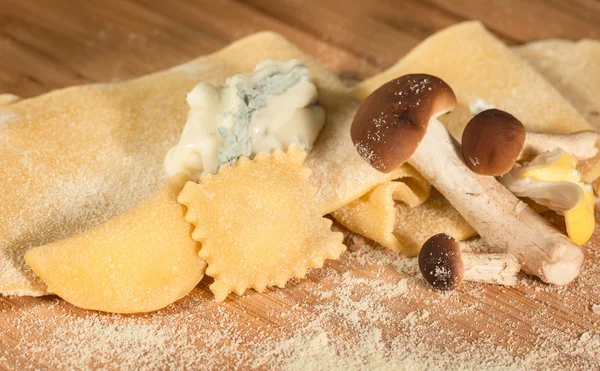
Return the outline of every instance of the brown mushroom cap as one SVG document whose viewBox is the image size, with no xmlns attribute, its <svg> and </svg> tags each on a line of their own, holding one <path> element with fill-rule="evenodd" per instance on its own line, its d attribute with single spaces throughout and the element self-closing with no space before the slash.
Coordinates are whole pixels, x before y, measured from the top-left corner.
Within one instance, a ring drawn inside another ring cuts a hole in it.
<svg viewBox="0 0 600 371">
<path fill-rule="evenodd" d="M 430 120 L 442 114 L 453 110 L 456 105 L 456 98 L 451 88 L 444 81 L 437 77 L 425 74 L 410 74 L 402 76 L 383 85 L 366 98 L 360 106 L 354 118 L 351 129 L 351 138 L 360 155 L 374 168 L 383 172 L 391 172 L 407 161 L 414 152 L 425 134 Z"/>
<path fill-rule="evenodd" d="M 418 260 L 419 267 L 425 279 L 435 288 L 441 290 L 452 290 L 459 286 L 462 282 L 464 274 L 464 267 L 459 244 L 453 237 L 445 233 L 441 233 L 433 236 L 426 241 L 421 249 Z"/>
<path fill-rule="evenodd" d="M 475 173 L 492 176 L 500 176 L 509 172 L 514 165 L 524 145 L 526 134 L 525 128 L 521 122 L 509 113 L 496 109 L 490 109 L 481 112 L 471 119 L 463 132 L 461 145 L 464 159 L 467 166 Z"/>
</svg>

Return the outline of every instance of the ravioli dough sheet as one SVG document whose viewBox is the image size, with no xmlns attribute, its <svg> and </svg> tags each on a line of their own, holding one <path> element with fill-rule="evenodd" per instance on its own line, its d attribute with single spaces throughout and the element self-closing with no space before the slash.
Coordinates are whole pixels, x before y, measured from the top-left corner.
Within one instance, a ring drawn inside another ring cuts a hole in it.
<svg viewBox="0 0 600 371">
<path fill-rule="evenodd" d="M 529 131 L 556 133 L 565 133 L 591 129 L 591 127 L 572 105 L 567 102 L 555 88 L 539 74 L 490 33 L 478 22 L 465 22 L 446 29 L 426 39 L 395 65 L 389 69 L 357 85 L 353 91 L 361 100 L 387 81 L 408 73 L 427 73 L 441 77 L 453 87 L 458 99 L 457 110 L 441 118 L 455 138 L 460 138 L 465 125 L 472 116 L 469 109 L 469 103 L 481 99 L 513 114 L 522 121 Z M 416 255 L 425 241 L 432 235 L 443 232 L 452 233 L 457 239 L 466 239 L 477 234 L 439 193 L 434 192 L 432 198 L 416 208 L 400 199 L 375 197 L 376 203 L 369 193 L 333 214 L 340 223 L 356 232 L 371 231 L 367 236 L 385 246 L 408 255 Z M 395 226 L 392 231 L 389 220 L 396 218 Z M 590 170 L 593 165 L 587 171 L 593 178 L 598 177 Z M 589 89 L 582 94 L 592 93 Z M 584 54 L 589 58 L 593 55 Z"/>
<path fill-rule="evenodd" d="M 167 150 L 177 142 L 186 120 L 188 109 L 185 95 L 199 82 L 223 83 L 228 76 L 252 71 L 256 64 L 267 58 L 285 60 L 298 58 L 308 66 L 319 90 L 319 98 L 327 113 L 327 124 L 306 164 L 313 168 L 313 180 L 319 188 L 318 198 L 324 214 L 357 198 L 394 174 L 384 175 L 370 168 L 355 151 L 350 140 L 349 129 L 358 102 L 338 78 L 320 66 L 279 35 L 267 32 L 247 37 L 216 53 L 168 70 L 123 83 L 79 86 L 56 91 L 34 98 L 2 106 L 0 110 L 0 142 L 2 149 L 0 160 L 0 293 L 8 295 L 44 295 L 47 287 L 24 263 L 24 254 L 29 248 L 60 240 L 100 224 L 134 207 L 157 191 L 167 180 L 162 163 Z"/>
<path fill-rule="evenodd" d="M 585 39 L 577 42 L 566 40 L 553 39 L 533 42 L 512 48 L 515 53 L 529 64 L 560 92 L 582 115 L 596 130 L 600 130 L 600 41 Z"/>
</svg>

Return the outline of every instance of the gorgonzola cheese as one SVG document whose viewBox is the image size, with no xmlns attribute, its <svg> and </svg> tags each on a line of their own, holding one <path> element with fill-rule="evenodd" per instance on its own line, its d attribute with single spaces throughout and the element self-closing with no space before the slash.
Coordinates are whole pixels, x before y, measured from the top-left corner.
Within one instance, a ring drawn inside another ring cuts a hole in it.
<svg viewBox="0 0 600 371">
<path fill-rule="evenodd" d="M 170 150 L 165 159 L 165 167 L 170 176 L 183 172 L 197 181 L 204 172 L 216 173 L 221 165 L 233 163 L 242 155 L 251 158 L 258 152 L 270 152 L 275 149 L 286 150 L 291 144 L 295 144 L 304 151 L 309 151 L 324 124 L 325 116 L 323 108 L 318 104 L 316 87 L 312 82 L 308 69 L 298 60 L 282 61 L 265 60 L 257 65 L 252 73 L 235 75 L 227 80 L 225 86 L 217 86 L 206 83 L 200 83 L 188 94 L 187 99 L 190 109 L 179 143 Z"/>
</svg>

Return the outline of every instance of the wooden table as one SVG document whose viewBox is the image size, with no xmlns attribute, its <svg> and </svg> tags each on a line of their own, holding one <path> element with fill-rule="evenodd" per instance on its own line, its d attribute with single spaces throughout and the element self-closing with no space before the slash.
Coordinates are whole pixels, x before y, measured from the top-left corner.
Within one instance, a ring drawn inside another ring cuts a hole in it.
<svg viewBox="0 0 600 371">
<path fill-rule="evenodd" d="M 307 280 L 292 282 L 287 289 L 230 299 L 222 305 L 212 302 L 207 279 L 186 299 L 155 315 L 124 317 L 85 312 L 53 298 L 0 298 L 0 369 L 89 367 L 118 368 L 117 361 L 125 368 L 210 368 L 241 366 L 316 367 L 302 359 L 315 358 L 323 368 L 332 367 L 337 356 L 346 368 L 393 366 L 366 356 L 386 353 L 385 361 L 396 358 L 406 367 L 441 365 L 446 368 L 504 366 L 511 368 L 600 369 L 600 315 L 590 310 L 592 305 L 600 302 L 600 233 L 596 235 L 585 247 L 587 259 L 581 279 L 565 288 L 550 287 L 526 276 L 516 289 L 469 284 L 452 294 L 432 292 L 414 273 L 414 264 L 373 248 L 344 255 L 340 262 L 330 262 L 324 269 L 312 272 Z M 353 1 L 251 0 L 247 1 L 121 0 L 0 0 L 0 91 L 28 97 L 74 84 L 123 80 L 167 68 L 218 49 L 244 36 L 267 28 L 281 33 L 351 84 L 389 67 L 427 36 L 454 23 L 477 18 L 509 45 L 545 38 L 600 38 L 600 2 L 592 0 L 463 0 Z M 380 304 L 368 299 L 373 290 L 390 293 Z M 113 338 L 120 327 L 130 331 L 128 340 Z M 338 349 L 344 338 L 357 347 Z M 305 330 L 313 324 L 316 335 L 311 338 Z M 315 349 L 336 349 L 331 353 L 315 353 Z M 340 301 L 338 314 L 336 307 L 326 305 Z M 106 341 L 103 347 L 89 343 Z M 303 343 L 317 341 L 305 349 Z M 339 295 L 353 296 L 350 302 Z"/>
</svg>

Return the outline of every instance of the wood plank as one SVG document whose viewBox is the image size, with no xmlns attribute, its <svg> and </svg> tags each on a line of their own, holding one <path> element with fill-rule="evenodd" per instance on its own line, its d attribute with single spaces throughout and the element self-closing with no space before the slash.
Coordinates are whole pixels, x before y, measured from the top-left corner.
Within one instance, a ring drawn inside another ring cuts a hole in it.
<svg viewBox="0 0 600 371">
<path fill-rule="evenodd" d="M 519 42 L 524 42 L 548 38 L 555 38 L 578 39 L 587 37 L 596 38 L 600 36 L 599 23 L 600 25 L 600 13 L 592 1 L 588 1 L 589 11 L 585 17 L 581 16 L 581 9 L 577 4 L 562 2 L 559 7 L 544 0 L 531 0 L 527 1 L 513 0 L 492 0 L 488 1 L 466 0 L 452 0 L 448 1 L 440 0 L 426 0 L 431 3 L 454 14 L 481 20 L 492 30 L 502 33 Z"/>
<path fill-rule="evenodd" d="M 193 29 L 202 28 L 204 32 L 216 35 L 228 43 L 253 33 L 267 29 L 283 34 L 305 52 L 311 54 L 321 63 L 330 69 L 343 75 L 360 71 L 369 75 L 375 72 L 372 66 L 358 56 L 354 55 L 343 49 L 321 40 L 309 34 L 303 30 L 294 28 L 279 19 L 263 13 L 257 13 L 254 8 L 243 3 L 223 3 L 211 1 L 176 1 L 169 3 L 175 6 L 164 7 L 164 2 L 158 1 L 145 1 L 144 4 L 155 11 L 165 14 L 172 19 Z M 236 25 L 234 29 L 230 29 L 232 24 Z"/>
<path fill-rule="evenodd" d="M 426 367 L 443 364 L 442 356 L 461 364 L 484 367 L 589 369 L 600 367 L 600 317 L 590 309 L 600 302 L 600 233 L 585 246 L 586 262 L 582 276 L 566 288 L 548 286 L 531 277 L 523 276 L 518 287 L 508 288 L 467 283 L 454 293 L 433 292 L 415 273 L 415 262 L 369 246 L 357 253 L 345 253 L 339 262 L 328 262 L 324 269 L 312 271 L 306 280 L 294 280 L 286 288 L 230 299 L 222 304 L 215 303 L 208 289 L 210 278 L 205 278 L 189 297 L 158 313 L 138 316 L 116 316 L 83 311 L 57 299 L 0 297 L 0 369 L 113 367 L 112 360 L 130 368 L 224 368 L 274 365 L 278 367 L 306 365 L 302 359 L 314 357 L 326 368 L 335 357 L 342 358 L 348 368 L 359 368 L 368 359 L 392 348 L 386 359 L 412 360 Z M 552 1 L 392 0 L 351 2 L 336 0 L 314 3 L 298 0 L 194 1 L 125 0 L 121 1 L 1 0 L 0 13 L 0 90 L 28 97 L 66 86 L 91 82 L 124 80 L 167 68 L 218 49 L 239 38 L 267 28 L 281 33 L 329 68 L 353 80 L 363 79 L 389 66 L 428 35 L 464 19 L 480 19 L 508 44 L 550 37 L 572 38 L 599 37 L 600 3 L 592 0 Z M 318 344 L 318 350 L 335 351 L 318 353 L 306 344 Z M 356 344 L 349 351 L 343 344 Z"/>
</svg>

